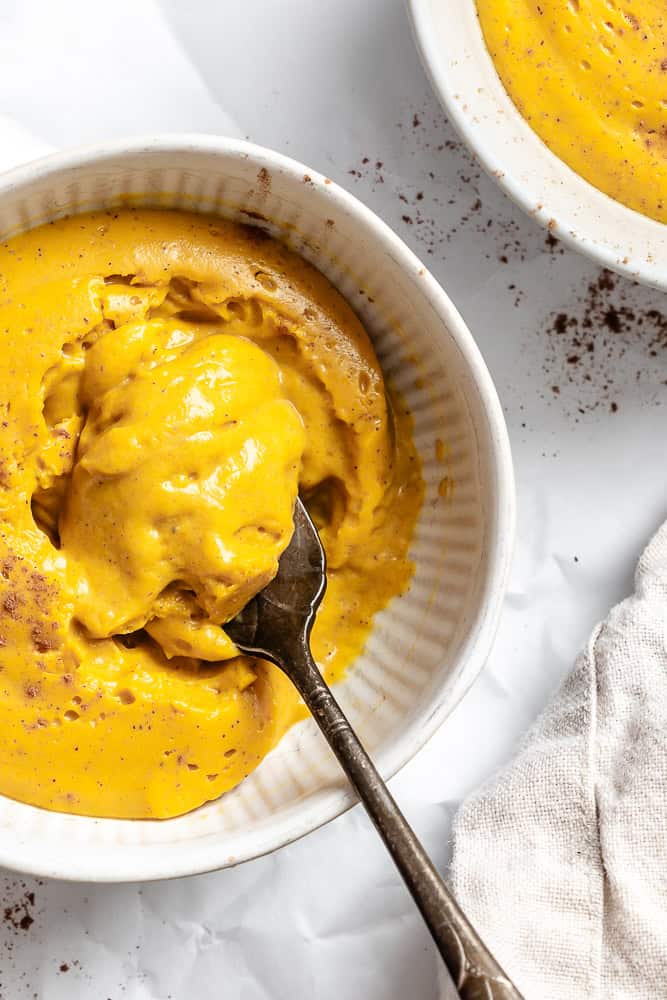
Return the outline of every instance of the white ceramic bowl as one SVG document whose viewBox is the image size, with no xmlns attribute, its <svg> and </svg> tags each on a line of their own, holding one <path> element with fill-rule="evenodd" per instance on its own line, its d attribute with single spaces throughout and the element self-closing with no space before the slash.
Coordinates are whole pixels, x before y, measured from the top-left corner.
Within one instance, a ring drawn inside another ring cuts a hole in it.
<svg viewBox="0 0 667 1000">
<path fill-rule="evenodd" d="M 644 283 L 667 290 L 667 227 L 616 202 L 584 180 L 553 154 L 520 115 L 505 90 L 486 47 L 476 11 L 475 0 L 407 0 L 416 42 L 431 83 L 459 134 L 489 174 L 527 212 L 566 243 L 602 264 Z"/>
<path fill-rule="evenodd" d="M 342 703 L 385 776 L 393 774 L 421 748 L 477 675 L 489 651 L 503 594 L 513 538 L 513 476 L 505 424 L 492 382 L 468 330 L 442 289 L 395 234 L 356 199 L 316 172 L 273 152 L 238 141 L 198 135 L 157 137 L 57 154 L 0 176 L 0 239 L 49 219 L 91 208 L 116 206 L 129 196 L 138 203 L 206 210 L 266 226 L 318 266 L 346 296 L 368 327 L 385 372 L 404 394 L 415 418 L 415 439 L 421 455 L 428 492 L 412 547 L 417 569 L 410 591 L 379 615 L 365 652 L 338 690 Z M 288 843 L 335 817 L 353 803 L 353 795 L 311 719 L 294 727 L 254 773 L 233 792 L 181 818 L 165 821 L 102 820 L 52 813 L 0 797 L 0 864 L 27 872 L 68 879 L 110 881 L 153 879 L 197 873 L 239 863 Z M 437 438 L 446 444 L 446 462 L 436 458 Z M 446 477 L 454 489 L 438 490 Z"/>
</svg>

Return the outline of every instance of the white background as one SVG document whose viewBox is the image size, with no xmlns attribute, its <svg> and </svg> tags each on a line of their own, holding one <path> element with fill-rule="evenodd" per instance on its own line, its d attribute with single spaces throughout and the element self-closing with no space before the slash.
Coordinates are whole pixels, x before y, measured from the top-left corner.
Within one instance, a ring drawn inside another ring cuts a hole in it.
<svg viewBox="0 0 667 1000">
<path fill-rule="evenodd" d="M 440 866 L 447 863 L 452 815 L 458 802 L 507 759 L 568 668 L 595 622 L 629 590 L 639 551 L 667 512 L 664 462 L 667 336 L 654 337 L 663 296 L 620 280 L 613 291 L 605 291 L 587 340 L 595 344 L 583 363 L 571 364 L 573 331 L 553 333 L 555 314 L 582 318 L 587 287 L 599 270 L 583 258 L 547 244 L 545 233 L 510 204 L 459 146 L 423 76 L 401 0 L 141 0 L 100 3 L 2 0 L 0 4 L 0 165 L 8 165 L 38 149 L 161 130 L 197 130 L 241 135 L 284 152 L 339 181 L 383 217 L 431 268 L 462 312 L 487 360 L 503 403 L 513 446 L 518 490 L 518 541 L 511 582 L 495 650 L 482 676 L 445 726 L 391 785 Z M 357 809 L 302 842 L 237 870 L 163 884 L 112 887 L 39 882 L 5 874 L 0 885 L 0 998 L 135 1000 L 299 1000 L 314 997 L 324 1000 L 429 1000 L 438 996 L 436 959 L 414 909 L 362 813 Z M 623 317 L 615 334 L 597 320 L 622 299 L 635 318 Z M 28 929 L 17 926 L 26 912 L 34 921 Z"/>
</svg>

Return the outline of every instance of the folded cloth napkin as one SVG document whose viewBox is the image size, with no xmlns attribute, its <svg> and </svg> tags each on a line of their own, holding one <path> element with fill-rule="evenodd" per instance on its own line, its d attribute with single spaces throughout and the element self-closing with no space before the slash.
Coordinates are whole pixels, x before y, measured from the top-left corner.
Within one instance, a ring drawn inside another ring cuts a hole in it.
<svg viewBox="0 0 667 1000">
<path fill-rule="evenodd" d="M 667 523 L 647 547 L 637 567 L 634 595 L 618 605 L 595 631 L 558 695 L 527 735 L 514 761 L 463 805 L 455 821 L 452 884 L 461 905 L 527 1000 L 642 1000 L 667 996 Z"/>
</svg>

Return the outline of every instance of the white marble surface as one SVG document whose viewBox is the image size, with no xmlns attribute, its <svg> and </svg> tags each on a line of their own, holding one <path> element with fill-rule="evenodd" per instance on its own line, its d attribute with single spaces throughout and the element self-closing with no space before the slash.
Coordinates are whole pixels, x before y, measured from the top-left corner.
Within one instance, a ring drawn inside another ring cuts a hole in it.
<svg viewBox="0 0 667 1000">
<path fill-rule="evenodd" d="M 582 257 L 547 246 L 546 234 L 519 213 L 477 169 L 457 143 L 424 78 L 400 0 L 189 0 L 120 0 L 114 4 L 8 0 L 0 6 L 0 167 L 42 148 L 157 130 L 202 130 L 240 134 L 303 160 L 346 186 L 383 217 L 427 263 L 458 305 L 484 353 L 505 408 L 515 458 L 519 504 L 516 559 L 497 643 L 485 671 L 459 708 L 422 753 L 393 782 L 394 791 L 440 864 L 447 864 L 451 817 L 460 799 L 504 762 L 568 668 L 593 625 L 629 589 L 633 567 L 642 546 L 667 512 L 663 406 L 667 401 L 667 334 L 660 334 L 662 296 L 619 280 L 614 291 L 604 290 L 585 341 L 594 343 L 593 354 L 573 343 L 574 329 L 553 333 L 554 315 L 583 316 L 581 298 L 599 271 Z M 438 995 L 436 960 L 411 904 L 359 808 L 300 843 L 239 869 L 171 883 L 116 887 L 35 882 L 8 873 L 0 878 L 0 997 L 135 1000 L 278 1000 L 316 997 L 320 1000 L 434 1000 Z M 623 299 L 633 318 L 599 320 Z"/>
</svg>

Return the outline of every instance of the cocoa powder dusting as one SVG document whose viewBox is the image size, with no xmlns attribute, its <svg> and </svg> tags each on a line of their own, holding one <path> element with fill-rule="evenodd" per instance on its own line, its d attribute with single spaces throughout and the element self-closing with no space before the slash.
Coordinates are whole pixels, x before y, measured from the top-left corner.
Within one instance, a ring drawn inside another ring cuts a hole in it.
<svg viewBox="0 0 667 1000">
<path fill-rule="evenodd" d="M 49 582 L 45 575 L 37 571 L 32 571 L 29 575 L 29 585 L 36 603 L 43 601 L 47 597 L 55 593 L 53 586 Z"/>
<path fill-rule="evenodd" d="M 15 592 L 11 591 L 6 593 L 2 603 L 2 609 L 7 616 L 13 619 L 17 619 L 19 617 L 18 610 L 22 602 L 19 596 Z"/>
<path fill-rule="evenodd" d="M 264 193 L 268 193 L 271 188 L 271 177 L 269 172 L 266 167 L 261 167 L 257 174 L 257 180 L 260 188 Z"/>
<path fill-rule="evenodd" d="M 7 903 L 3 907 L 4 925 L 14 931 L 28 931 L 34 923 L 34 918 L 31 912 L 35 905 L 35 895 L 33 891 L 25 891 L 15 902 Z"/>
<path fill-rule="evenodd" d="M 3 559 L 0 565 L 0 575 L 6 580 L 8 580 L 18 560 L 17 556 L 9 555 Z"/>
<path fill-rule="evenodd" d="M 511 210 L 501 217 L 485 211 L 482 187 L 489 184 L 468 148 L 456 138 L 447 117 L 439 110 L 430 105 L 423 109 L 407 112 L 407 118 L 395 124 L 404 141 L 404 155 L 414 158 L 417 172 L 412 186 L 404 171 L 390 171 L 383 160 L 367 152 L 347 169 L 348 176 L 365 189 L 365 197 L 386 185 L 397 199 L 396 221 L 407 241 L 420 253 L 445 261 L 450 253 L 459 256 L 461 235 L 474 234 L 485 238 L 478 241 L 480 259 L 504 265 L 526 260 L 526 248 L 521 239 L 523 220 Z M 549 251 L 564 253 L 557 239 L 550 234 Z M 524 293 L 512 284 L 514 303 L 518 306 Z"/>
<path fill-rule="evenodd" d="M 48 625 L 40 622 L 34 624 L 31 629 L 31 637 L 33 644 L 38 652 L 45 652 L 59 648 L 60 644 L 57 632 L 57 625 L 54 621 Z"/>
<path fill-rule="evenodd" d="M 661 310 L 646 303 L 646 295 L 636 295 L 638 286 L 603 269 L 567 311 L 553 313 L 546 325 L 547 347 L 542 368 L 553 395 L 559 396 L 562 389 L 568 389 L 568 400 L 573 400 L 575 416 L 601 410 L 615 415 L 621 407 L 618 397 L 629 380 L 643 385 L 642 402 L 660 404 L 662 400 L 655 390 L 667 384 L 662 367 L 667 350 L 667 316 Z"/>
<path fill-rule="evenodd" d="M 403 156 L 414 158 L 416 171 L 393 170 L 369 150 L 348 168 L 348 174 L 368 198 L 381 191 L 385 205 L 387 190 L 395 195 L 395 226 L 417 253 L 457 265 L 463 241 L 472 239 L 477 250 L 480 282 L 497 281 L 498 271 L 513 269 L 505 287 L 515 308 L 520 309 L 529 291 L 518 286 L 516 266 L 545 254 L 555 264 L 567 251 L 557 235 L 557 219 L 550 219 L 545 235 L 527 232 L 525 218 L 510 207 L 499 210 L 487 194 L 489 184 L 475 160 L 454 134 L 446 118 L 429 106 L 415 110 L 410 108 L 396 125 L 403 139 Z M 639 406 L 667 404 L 666 381 L 661 366 L 667 346 L 667 321 L 658 296 L 604 269 L 571 301 L 554 312 L 533 334 L 540 337 L 539 360 L 544 376 L 542 395 L 575 421 L 593 410 L 615 415 L 631 400 Z M 485 200 L 494 206 L 486 209 Z"/>
</svg>

